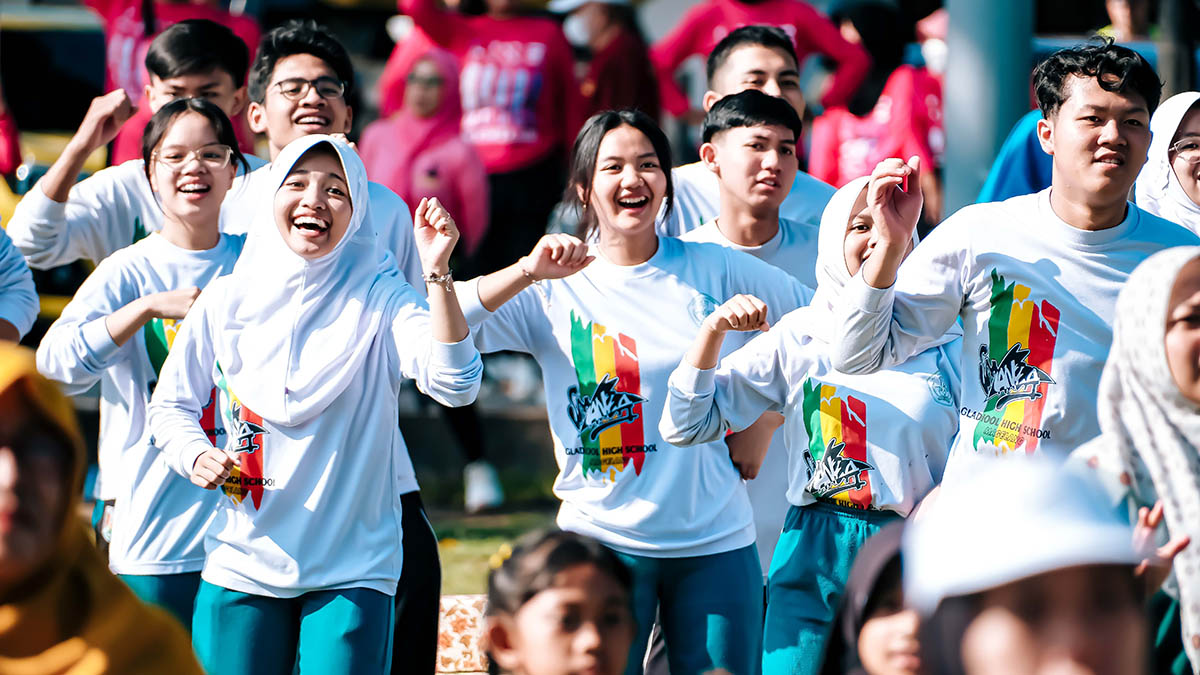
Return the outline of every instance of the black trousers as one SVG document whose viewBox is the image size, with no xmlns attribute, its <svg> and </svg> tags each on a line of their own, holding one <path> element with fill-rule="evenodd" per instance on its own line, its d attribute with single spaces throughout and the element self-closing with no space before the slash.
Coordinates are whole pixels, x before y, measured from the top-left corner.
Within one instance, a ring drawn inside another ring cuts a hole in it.
<svg viewBox="0 0 1200 675">
<path fill-rule="evenodd" d="M 435 672 L 437 647 L 441 573 L 436 536 L 427 518 L 419 492 L 415 491 L 402 495 L 403 565 L 395 599 L 396 606 L 391 673 L 396 674 L 430 675 Z"/>
<path fill-rule="evenodd" d="M 551 213 L 563 194 L 566 170 L 561 154 L 556 150 L 547 157 L 529 166 L 509 172 L 489 174 L 489 225 L 481 243 L 469 265 L 469 275 L 462 278 L 487 274 L 509 266 L 528 253 L 545 233 Z"/>
</svg>

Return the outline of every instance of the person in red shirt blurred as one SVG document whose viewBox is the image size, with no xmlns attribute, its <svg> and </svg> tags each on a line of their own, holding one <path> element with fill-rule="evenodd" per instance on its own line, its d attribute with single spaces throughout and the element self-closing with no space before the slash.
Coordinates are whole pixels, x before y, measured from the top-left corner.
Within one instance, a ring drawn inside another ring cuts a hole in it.
<svg viewBox="0 0 1200 675">
<path fill-rule="evenodd" d="M 553 12 L 567 15 L 563 25 L 564 34 L 572 46 L 590 51 L 587 70 L 580 85 L 588 116 L 601 111 L 636 108 L 657 120 L 660 113 L 658 84 L 645 40 L 636 20 L 636 14 L 629 0 L 551 0 L 547 8 Z"/>
<path fill-rule="evenodd" d="M 472 17 L 439 8 L 434 0 L 400 0 L 399 6 L 430 39 L 459 58 L 462 67 L 460 89 L 462 99 L 464 136 L 477 150 L 488 173 L 491 199 L 489 224 L 471 273 L 484 274 L 505 267 L 529 251 L 545 232 L 545 226 L 562 193 L 565 174 L 565 154 L 582 122 L 582 103 L 573 69 L 573 56 L 558 24 L 551 19 L 523 14 L 518 0 L 486 0 L 487 13 Z"/>
<path fill-rule="evenodd" d="M 228 27 L 246 44 L 252 58 L 262 33 L 257 21 L 251 17 L 232 14 L 219 6 L 217 0 L 84 0 L 84 4 L 97 13 L 103 22 L 106 36 L 106 91 L 123 88 L 140 111 L 122 127 L 114 142 L 111 165 L 141 157 L 141 142 L 144 129 L 154 111 L 142 104 L 143 95 L 154 83 L 142 65 L 152 39 L 169 25 L 188 19 L 206 19 Z M 234 120 L 241 150 L 248 153 L 253 151 L 253 136 L 244 120 L 244 115 L 238 114 Z"/>
<path fill-rule="evenodd" d="M 13 175 L 21 162 L 21 155 L 18 130 L 14 119 L 8 108 L 0 87 L 0 175 Z"/>
<path fill-rule="evenodd" d="M 872 57 L 872 68 L 863 83 L 846 105 L 831 108 L 813 122 L 808 173 L 839 188 L 856 177 L 870 174 L 877 163 L 887 158 L 920 156 L 922 167 L 937 168 L 944 143 L 941 115 L 941 85 L 925 68 L 904 64 L 905 47 L 914 37 L 913 28 L 892 5 L 876 1 L 850 3 L 833 15 L 848 39 L 861 42 Z M 941 219 L 942 189 L 935 170 L 921 171 L 922 189 L 925 196 L 924 217 L 930 225 Z"/>
<path fill-rule="evenodd" d="M 689 10 L 671 32 L 654 45 L 651 53 L 658 72 L 663 107 L 674 116 L 698 120 L 703 118 L 703 111 L 691 111 L 688 99 L 674 78 L 674 73 L 681 63 L 693 55 L 707 55 L 719 41 L 734 29 L 748 25 L 763 24 L 780 27 L 793 39 L 800 65 L 811 54 L 822 54 L 836 62 L 837 66 L 830 85 L 821 98 L 821 102 L 826 108 L 846 103 L 870 68 L 869 56 L 858 46 L 846 41 L 835 26 L 815 9 L 801 0 L 761 0 L 750 2 L 738 0 L 705 0 Z"/>
</svg>

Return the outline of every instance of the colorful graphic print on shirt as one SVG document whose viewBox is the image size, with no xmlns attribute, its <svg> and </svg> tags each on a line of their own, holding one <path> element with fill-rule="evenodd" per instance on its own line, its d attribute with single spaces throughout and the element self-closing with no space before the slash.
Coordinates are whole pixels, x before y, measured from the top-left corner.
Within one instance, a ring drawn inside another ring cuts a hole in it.
<svg viewBox="0 0 1200 675">
<path fill-rule="evenodd" d="M 273 487 L 274 479 L 264 478 L 264 436 L 269 433 L 264 427 L 262 418 L 246 407 L 242 403 L 230 389 L 222 372 L 217 386 L 222 393 L 222 415 L 229 433 L 230 441 L 226 449 L 229 453 L 239 453 L 240 466 L 232 468 L 228 478 L 222 486 L 222 490 L 236 504 L 242 504 L 248 494 L 256 510 L 261 507 L 265 487 Z"/>
<path fill-rule="evenodd" d="M 181 325 L 181 321 L 171 319 L 153 318 L 143 326 L 143 335 L 149 360 L 156 377 L 159 375 Z M 200 423 L 202 429 L 214 446 L 219 446 L 219 441 L 225 437 L 225 427 L 216 423 L 216 406 L 217 390 L 215 386 L 210 392 L 209 400 L 201 410 Z M 158 379 L 148 384 L 147 391 L 152 395 Z"/>
<path fill-rule="evenodd" d="M 546 59 L 547 45 L 540 42 L 494 41 L 488 44 L 472 46 L 465 55 L 460 90 L 463 95 L 464 114 L 462 124 L 464 135 L 471 143 L 478 145 L 532 143 L 537 141 L 536 101 L 543 85 L 543 63 Z"/>
<path fill-rule="evenodd" d="M 640 374 L 636 341 L 623 333 L 609 334 L 605 327 L 579 318 L 571 311 L 571 355 L 578 383 L 569 387 L 567 393 L 567 414 L 578 432 L 581 446 L 566 448 L 566 454 L 582 456 L 582 473 L 586 477 L 594 473 L 613 482 L 632 463 L 635 475 L 641 475 L 646 453 L 657 451 L 653 444 L 645 445 L 642 404 L 646 399 L 640 395 Z"/>
<path fill-rule="evenodd" d="M 837 387 L 808 378 L 803 385 L 803 424 L 810 443 L 803 456 L 810 476 L 806 490 L 816 498 L 859 509 L 870 509 L 872 502 L 871 480 L 869 472 L 875 468 L 867 462 L 866 432 L 867 416 L 866 403 L 851 395 L 837 397 Z"/>
<path fill-rule="evenodd" d="M 1050 432 L 1040 426 L 1048 387 L 1056 383 L 1051 374 L 1061 312 L 1050 301 L 1033 299 L 1030 287 L 1014 282 L 1008 283 L 994 268 L 991 272 L 992 290 L 987 342 L 980 347 L 979 360 L 980 383 L 987 401 L 983 411 L 975 411 L 965 407 L 959 412 L 976 421 L 972 446 L 978 450 L 980 443 L 988 443 L 1002 452 L 1011 452 L 1023 448 L 1028 455 L 1035 451 L 1040 438 L 1049 438 Z"/>
</svg>

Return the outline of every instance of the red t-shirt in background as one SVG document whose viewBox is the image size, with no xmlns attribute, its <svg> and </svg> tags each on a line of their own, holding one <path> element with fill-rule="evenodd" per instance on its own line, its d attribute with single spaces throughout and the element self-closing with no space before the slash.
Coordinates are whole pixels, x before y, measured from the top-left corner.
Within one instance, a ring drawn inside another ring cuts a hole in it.
<svg viewBox="0 0 1200 675">
<path fill-rule="evenodd" d="M 462 65 L 460 90 L 463 108 L 463 136 L 476 148 L 489 174 L 510 172 L 533 165 L 553 153 L 570 147 L 582 122 L 582 103 L 573 69 L 573 56 L 558 24 L 550 19 L 528 16 L 500 19 L 484 16 L 467 16 L 439 9 L 433 0 L 399 0 L 400 11 L 412 16 L 415 24 L 437 44 L 455 54 Z"/>
<path fill-rule="evenodd" d="M 21 155 L 18 130 L 13 117 L 6 109 L 0 112 L 0 175 L 10 175 L 14 173 L 21 163 Z"/>
<path fill-rule="evenodd" d="M 85 4 L 99 14 L 104 24 L 106 37 L 106 91 L 111 91 L 119 87 L 124 88 L 130 97 L 142 109 L 122 127 L 115 140 L 113 154 L 109 161 L 115 165 L 130 159 L 141 157 L 141 143 L 143 131 L 151 116 L 141 103 L 144 88 L 149 79 L 144 66 L 145 55 L 153 38 L 145 36 L 140 0 L 85 0 Z M 262 32 L 252 17 L 234 15 L 220 8 L 203 5 L 155 2 L 156 34 L 172 24 L 188 19 L 207 19 L 228 27 L 247 44 L 252 60 Z M 235 122 L 240 147 L 244 153 L 253 151 L 253 136 L 241 115 Z"/>
<path fill-rule="evenodd" d="M 707 56 L 720 40 L 737 28 L 749 25 L 765 24 L 779 27 L 793 38 L 800 65 L 810 54 L 824 54 L 838 63 L 830 87 L 821 100 L 826 108 L 847 103 L 869 70 L 870 58 L 862 48 L 846 41 L 835 26 L 822 14 L 802 0 L 765 0 L 751 4 L 730 0 L 707 0 L 687 11 L 676 27 L 652 48 L 652 57 L 657 67 L 663 107 L 678 117 L 690 108 L 687 96 L 675 81 L 674 74 L 682 62 L 693 55 Z"/>
<path fill-rule="evenodd" d="M 855 178 L 870 174 L 878 162 L 891 157 L 919 156 L 924 169 L 939 165 L 944 145 L 941 111 L 941 85 L 926 69 L 905 65 L 896 69 L 889 77 L 877 102 L 869 115 L 862 117 L 855 116 L 844 107 L 833 108 L 814 120 L 808 172 L 815 177 L 840 188 Z"/>
<path fill-rule="evenodd" d="M 625 108 L 637 108 L 657 120 L 660 113 L 659 88 L 647 47 L 633 34 L 625 30 L 620 30 L 612 41 L 593 55 L 584 78 L 580 85 L 586 108 L 586 117 L 604 110 L 617 110 Z"/>
</svg>

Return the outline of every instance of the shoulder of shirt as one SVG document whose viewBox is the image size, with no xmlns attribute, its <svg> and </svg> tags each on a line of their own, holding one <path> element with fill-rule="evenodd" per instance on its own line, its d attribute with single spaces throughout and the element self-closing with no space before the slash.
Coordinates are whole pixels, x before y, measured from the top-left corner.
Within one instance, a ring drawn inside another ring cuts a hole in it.
<svg viewBox="0 0 1200 675">
<path fill-rule="evenodd" d="M 1184 226 L 1151 213 L 1129 201 L 1129 207 L 1138 211 L 1139 223 L 1137 231 L 1137 239 L 1160 241 L 1168 245 L 1200 245 L 1200 236 Z"/>
<path fill-rule="evenodd" d="M 373 209 L 377 206 L 385 206 L 391 208 L 403 208 L 407 211 L 407 205 L 401 197 L 385 185 L 372 181 L 368 181 L 368 194 Z"/>
<path fill-rule="evenodd" d="M 935 228 L 935 232 L 944 228 L 951 230 L 963 228 L 990 228 L 1001 222 L 1006 229 L 1028 223 L 1037 212 L 1040 192 L 1017 196 L 998 202 L 988 202 L 966 205 L 947 218 Z"/>
<path fill-rule="evenodd" d="M 836 193 L 837 188 L 803 171 L 798 171 L 793 184 L 792 192 L 801 189 L 807 193 L 815 195 L 819 194 L 825 196 L 827 202 Z"/>
<path fill-rule="evenodd" d="M 719 232 L 715 220 L 703 224 L 699 227 L 685 232 L 676 238 L 682 241 L 697 243 L 720 243 L 715 240 L 715 234 Z"/>
<path fill-rule="evenodd" d="M 243 156 L 250 168 L 250 173 L 269 165 L 269 161 L 252 154 L 245 154 Z"/>
<path fill-rule="evenodd" d="M 120 164 L 104 168 L 94 173 L 85 180 L 93 185 L 105 184 L 120 188 L 126 191 L 150 192 L 149 182 L 144 169 L 144 159 L 131 159 Z"/>
</svg>

